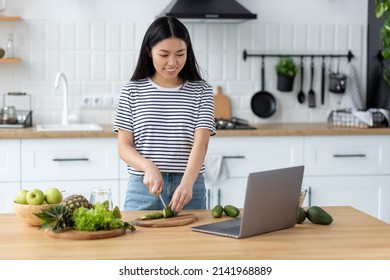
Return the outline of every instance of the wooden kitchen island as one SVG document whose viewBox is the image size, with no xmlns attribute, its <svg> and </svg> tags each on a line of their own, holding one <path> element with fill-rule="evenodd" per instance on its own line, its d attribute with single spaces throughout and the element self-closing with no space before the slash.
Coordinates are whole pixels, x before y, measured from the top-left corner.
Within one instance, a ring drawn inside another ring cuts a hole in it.
<svg viewBox="0 0 390 280">
<path fill-rule="evenodd" d="M 57 239 L 46 235 L 44 231 L 26 225 L 13 214 L 0 214 L 0 260 L 95 260 L 100 259 L 129 260 L 151 260 L 155 259 L 178 260 L 234 260 L 238 259 L 245 260 L 307 260 L 366 260 L 370 259 L 379 260 L 390 260 L 390 225 L 353 208 L 341 207 L 323 207 L 334 217 L 334 222 L 329 226 L 311 224 L 307 219 L 304 223 L 288 229 L 242 239 L 235 239 L 190 231 L 191 226 L 203 224 L 229 218 L 225 217 L 217 220 L 211 217 L 210 210 L 199 210 L 183 211 L 183 213 L 192 213 L 198 216 L 198 221 L 189 225 L 175 227 L 157 228 L 137 227 L 135 232 L 128 232 L 122 236 L 107 239 L 93 240 L 71 240 Z M 149 211 L 123 212 L 123 220 L 132 220 Z"/>
</svg>

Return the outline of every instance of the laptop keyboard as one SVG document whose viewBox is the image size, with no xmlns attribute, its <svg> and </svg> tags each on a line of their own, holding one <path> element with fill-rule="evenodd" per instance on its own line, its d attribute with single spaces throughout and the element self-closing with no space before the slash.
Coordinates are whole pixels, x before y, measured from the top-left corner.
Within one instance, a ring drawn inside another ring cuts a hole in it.
<svg viewBox="0 0 390 280">
<path fill-rule="evenodd" d="M 236 218 L 234 219 L 222 222 L 221 224 L 225 224 L 221 227 L 220 227 L 219 231 L 226 234 L 237 236 L 239 235 L 241 226 L 241 218 Z"/>
<path fill-rule="evenodd" d="M 235 227 L 230 227 L 221 229 L 220 231 L 223 233 L 230 235 L 238 236 L 240 231 L 240 226 L 233 226 Z"/>
</svg>

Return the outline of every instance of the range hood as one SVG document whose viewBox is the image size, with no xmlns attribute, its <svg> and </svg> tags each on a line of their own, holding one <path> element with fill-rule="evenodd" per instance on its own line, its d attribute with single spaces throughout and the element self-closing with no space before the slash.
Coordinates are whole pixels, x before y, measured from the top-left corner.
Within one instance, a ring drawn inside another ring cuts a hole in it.
<svg viewBox="0 0 390 280">
<path fill-rule="evenodd" d="M 172 0 L 159 16 L 172 16 L 178 18 L 183 21 L 190 22 L 214 22 L 218 23 L 223 22 L 227 22 L 231 23 L 236 22 L 240 22 L 246 20 L 256 19 L 258 15 L 252 13 L 235 0 Z"/>
</svg>

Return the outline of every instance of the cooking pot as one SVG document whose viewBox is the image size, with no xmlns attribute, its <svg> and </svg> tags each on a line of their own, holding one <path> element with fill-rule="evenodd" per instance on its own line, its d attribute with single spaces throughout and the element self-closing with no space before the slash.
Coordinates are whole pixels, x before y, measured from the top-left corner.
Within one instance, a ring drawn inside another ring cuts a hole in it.
<svg viewBox="0 0 390 280">
<path fill-rule="evenodd" d="M 275 112 L 277 108 L 277 103 L 275 98 L 272 94 L 265 90 L 265 74 L 264 57 L 262 57 L 261 68 L 261 91 L 255 93 L 252 98 L 251 101 L 251 108 L 254 114 L 262 118 L 267 118 L 273 115 Z"/>
</svg>

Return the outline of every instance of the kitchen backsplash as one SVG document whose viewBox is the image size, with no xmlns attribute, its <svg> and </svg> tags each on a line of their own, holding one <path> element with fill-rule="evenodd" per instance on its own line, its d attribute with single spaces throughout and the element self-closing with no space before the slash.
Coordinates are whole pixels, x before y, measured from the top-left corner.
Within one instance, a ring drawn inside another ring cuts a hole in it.
<svg viewBox="0 0 390 280">
<path fill-rule="evenodd" d="M 5 14 L 22 16 L 22 21 L 0 22 L 0 47 L 4 47 L 9 33 L 14 34 L 15 54 L 23 60 L 18 63 L 0 63 L 0 94 L 12 91 L 21 91 L 32 95 L 33 124 L 44 123 L 57 123 L 61 121 L 62 98 L 62 88 L 54 89 L 54 78 L 58 72 L 64 72 L 68 78 L 70 97 L 70 107 L 78 112 L 81 122 L 108 124 L 113 123 L 115 107 L 121 88 L 129 79 L 135 66 L 142 38 L 148 25 L 169 1 L 133 1 L 132 14 L 139 9 L 143 16 L 126 17 L 121 11 L 116 19 L 111 13 L 128 8 L 129 4 L 122 0 L 110 1 L 94 1 L 76 0 L 70 1 L 70 7 L 77 7 L 83 11 L 89 8 L 94 9 L 95 13 L 80 15 L 80 11 L 62 16 L 60 12 L 56 19 L 49 10 L 39 12 L 31 1 L 17 0 L 8 4 L 9 8 Z M 261 119 L 252 113 L 250 103 L 252 96 L 261 89 L 260 72 L 260 58 L 254 56 L 243 60 L 243 50 L 256 54 L 346 54 L 351 50 L 354 56 L 351 62 L 356 71 L 357 82 L 364 101 L 366 82 L 366 41 L 367 27 L 365 20 L 357 21 L 353 18 L 334 21 L 329 20 L 305 22 L 289 19 L 287 23 L 283 13 L 272 18 L 263 17 L 261 9 L 263 3 L 268 10 L 274 5 L 275 11 L 279 11 L 277 4 L 283 3 L 288 6 L 284 1 L 263 1 L 249 0 L 240 2 L 257 15 L 259 19 L 237 24 L 224 24 L 185 23 L 191 34 L 197 59 L 205 78 L 215 88 L 221 84 L 223 93 L 230 97 L 232 106 L 232 115 L 247 120 L 251 123 L 325 122 L 329 110 L 339 107 L 340 96 L 326 90 L 324 106 L 320 102 L 320 76 L 321 58 L 315 58 L 315 67 L 314 90 L 316 94 L 316 108 L 308 108 L 307 93 L 309 89 L 309 70 L 310 58 L 305 58 L 305 79 L 303 88 L 306 95 L 306 103 L 300 104 L 297 99 L 300 83 L 299 75 L 295 79 L 293 92 L 277 92 L 276 81 L 275 65 L 278 58 L 266 58 L 265 89 L 276 97 L 278 105 L 276 113 L 269 118 Z M 346 58 L 329 60 L 325 60 L 328 70 L 331 63 L 334 70 L 340 62 L 340 71 L 344 71 L 348 62 Z M 364 1 L 343 0 L 344 6 L 357 5 L 362 7 Z M 55 0 L 59 7 L 64 7 L 65 0 Z M 289 1 L 302 4 L 294 9 L 302 9 L 305 1 Z M 321 4 L 335 2 L 328 0 L 316 0 Z M 107 3 L 112 3 L 115 7 L 110 6 L 111 15 L 108 14 Z M 152 9 L 148 8 L 152 4 L 156 4 Z M 341 17 L 337 11 L 336 18 Z"/>
</svg>

